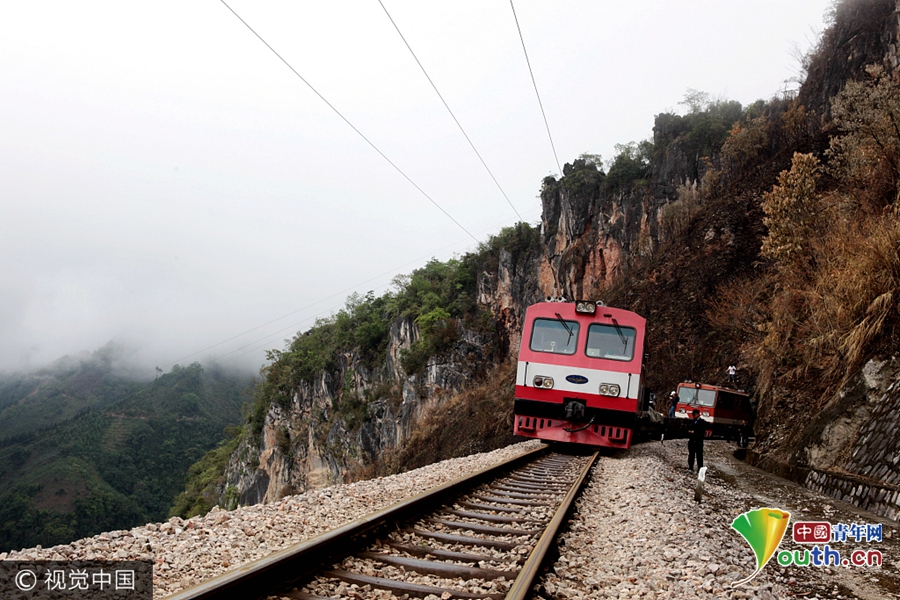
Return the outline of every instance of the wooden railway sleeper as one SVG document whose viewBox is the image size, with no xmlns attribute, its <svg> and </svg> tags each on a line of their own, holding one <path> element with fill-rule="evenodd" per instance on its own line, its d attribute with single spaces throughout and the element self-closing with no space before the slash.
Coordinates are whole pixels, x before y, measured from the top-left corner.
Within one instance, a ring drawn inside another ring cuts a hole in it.
<svg viewBox="0 0 900 600">
<path fill-rule="evenodd" d="M 529 519 L 490 514 L 481 512 L 472 512 L 452 509 L 445 512 L 449 514 L 466 518 L 477 519 L 489 522 L 505 523 L 538 524 L 542 522 L 533 519 Z"/>
<path fill-rule="evenodd" d="M 489 580 L 500 579 L 513 580 L 517 575 L 519 571 L 504 571 L 474 567 L 432 560 L 417 559 L 369 551 L 357 555 L 362 558 L 368 558 L 383 563 L 402 567 L 404 570 L 450 578 L 454 577 Z"/>
</svg>

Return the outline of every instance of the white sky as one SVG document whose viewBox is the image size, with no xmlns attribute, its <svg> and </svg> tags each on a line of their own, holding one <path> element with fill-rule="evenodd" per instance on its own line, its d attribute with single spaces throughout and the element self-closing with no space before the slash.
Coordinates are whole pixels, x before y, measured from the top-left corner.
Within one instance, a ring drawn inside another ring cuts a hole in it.
<svg viewBox="0 0 900 600">
<path fill-rule="evenodd" d="M 0 28 L 0 370 L 43 363 L 68 353 L 95 349 L 113 338 L 142 345 L 149 368 L 215 358 L 259 368 L 265 347 L 283 349 L 285 339 L 341 306 L 350 291 L 384 293 L 393 276 L 474 248 L 475 242 L 417 191 L 313 93 L 219 1 L 78 2 L 32 0 L 7 4 Z M 588 151 L 612 158 L 615 144 L 651 138 L 654 114 L 676 110 L 689 87 L 746 104 L 774 95 L 798 70 L 793 48 L 806 49 L 815 41 L 832 0 L 680 1 L 516 1 L 515 6 L 561 165 Z M 479 241 L 518 220 L 434 92 L 376 0 L 305 2 L 230 0 L 229 5 L 369 139 Z M 540 219 L 540 179 L 558 172 L 507 0 L 438 2 L 383 0 L 387 9 L 520 214 L 532 224 Z"/>
</svg>

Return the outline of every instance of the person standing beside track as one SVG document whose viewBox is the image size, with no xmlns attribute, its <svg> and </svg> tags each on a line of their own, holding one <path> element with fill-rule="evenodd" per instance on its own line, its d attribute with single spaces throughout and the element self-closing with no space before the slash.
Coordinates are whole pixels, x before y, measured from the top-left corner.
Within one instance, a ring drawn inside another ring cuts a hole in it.
<svg viewBox="0 0 900 600">
<path fill-rule="evenodd" d="M 697 408 L 692 411 L 692 418 L 688 426 L 688 461 L 689 469 L 693 472 L 694 468 L 695 456 L 697 461 L 698 469 L 703 468 L 703 447 L 707 426 L 706 422 L 700 418 L 700 412 Z"/>
</svg>

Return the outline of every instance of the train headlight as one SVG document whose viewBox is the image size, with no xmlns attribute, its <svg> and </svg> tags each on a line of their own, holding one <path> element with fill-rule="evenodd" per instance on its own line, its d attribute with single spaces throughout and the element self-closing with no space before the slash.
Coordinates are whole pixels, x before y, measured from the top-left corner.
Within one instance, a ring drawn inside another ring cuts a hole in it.
<svg viewBox="0 0 900 600">
<path fill-rule="evenodd" d="M 599 385 L 599 392 L 601 395 L 614 396 L 618 396 L 620 392 L 620 386 L 616 384 L 604 384 Z"/>
<path fill-rule="evenodd" d="M 539 376 L 535 376 L 533 382 L 534 387 L 539 388 L 552 389 L 554 385 L 554 381 L 551 377 Z"/>
<path fill-rule="evenodd" d="M 575 302 L 575 307 L 576 313 L 591 314 L 595 314 L 596 310 L 596 303 L 589 301 L 583 300 L 579 300 Z"/>
</svg>

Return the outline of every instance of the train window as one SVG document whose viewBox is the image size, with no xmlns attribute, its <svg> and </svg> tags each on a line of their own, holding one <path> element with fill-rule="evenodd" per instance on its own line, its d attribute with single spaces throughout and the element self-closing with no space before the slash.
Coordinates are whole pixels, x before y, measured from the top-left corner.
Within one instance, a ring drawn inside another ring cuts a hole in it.
<svg viewBox="0 0 900 600">
<path fill-rule="evenodd" d="M 636 334 L 636 329 L 629 327 L 594 323 L 589 326 L 586 349 L 585 354 L 590 357 L 624 361 L 633 360 Z"/>
<path fill-rule="evenodd" d="M 710 407 L 714 406 L 717 391 L 692 387 L 683 386 L 678 389 L 679 402 L 687 404 Z"/>
<path fill-rule="evenodd" d="M 534 320 L 530 345 L 531 351 L 545 352 L 570 355 L 576 352 L 579 330 L 578 322 L 559 319 L 549 319 L 539 318 Z"/>
<path fill-rule="evenodd" d="M 736 395 L 728 392 L 720 391 L 718 397 L 716 408 L 730 411 L 735 409 L 735 401 L 737 397 Z"/>
</svg>

